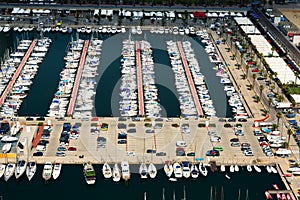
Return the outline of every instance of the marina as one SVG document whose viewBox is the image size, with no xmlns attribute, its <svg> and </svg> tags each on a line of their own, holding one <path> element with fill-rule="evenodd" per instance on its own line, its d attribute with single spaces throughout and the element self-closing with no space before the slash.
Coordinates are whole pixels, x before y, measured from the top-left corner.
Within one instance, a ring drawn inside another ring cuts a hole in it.
<svg viewBox="0 0 300 200">
<path fill-rule="evenodd" d="M 70 34 L 63 59 L 64 65 L 59 74 L 57 90 L 51 97 L 46 113 L 35 116 L 19 115 L 18 111 L 20 99 L 25 99 L 30 90 L 29 85 L 39 84 L 31 80 L 39 71 L 37 66 L 47 55 L 51 41 L 50 37 L 41 37 L 41 39 L 20 40 L 19 50 L 9 55 L 15 58 L 19 66 L 2 94 L 1 101 L 4 116 L 3 123 L 8 122 L 11 129 L 3 132 L 1 141 L 2 153 L 0 157 L 1 162 L 6 164 L 0 170 L 8 184 L 12 183 L 11 177 L 14 173 L 17 180 L 22 182 L 26 171 L 27 178 L 33 185 L 44 180 L 52 187 L 64 180 L 70 166 L 80 172 L 80 179 L 92 188 L 105 185 L 103 180 L 107 178 L 107 185 L 114 184 L 117 188 L 127 184 L 126 190 L 130 191 L 134 182 L 142 183 L 143 192 L 136 193 L 134 199 L 139 199 L 145 196 L 150 199 L 158 199 L 162 196 L 148 190 L 143 187 L 158 178 L 175 189 L 171 192 L 168 188 L 168 196 L 181 194 L 182 188 L 190 199 L 196 199 L 195 195 L 190 195 L 192 188 L 217 177 L 221 181 L 212 183 L 219 186 L 205 185 L 202 191 L 206 199 L 212 196 L 209 191 L 215 190 L 214 196 L 223 196 L 223 185 L 227 194 L 231 190 L 225 187 L 237 179 L 240 174 L 260 177 L 267 184 L 278 183 L 282 189 L 281 196 L 287 195 L 290 190 L 281 180 L 278 174 L 288 168 L 284 158 L 274 156 L 275 152 L 271 155 L 265 153 L 265 142 L 253 135 L 255 121 L 247 113 L 239 90 L 233 86 L 227 67 L 222 61 L 211 38 L 210 31 L 196 28 L 170 27 L 141 28 L 140 26 L 127 27 L 104 26 L 100 27 L 82 26 L 72 30 L 68 27 L 42 28 L 45 35 Z M 157 67 L 154 61 L 158 61 L 153 50 L 155 34 L 163 36 L 164 51 L 170 72 L 164 79 L 168 80 L 170 76 L 175 80 L 174 93 L 180 106 L 180 116 L 171 116 L 163 115 L 164 104 L 160 103 L 168 101 L 159 98 L 161 92 L 157 78 Z M 97 100 L 98 87 L 106 68 L 105 60 L 109 50 L 118 58 L 111 61 L 118 71 L 114 74 L 105 74 L 112 79 L 120 78 L 114 86 L 118 97 L 113 99 L 111 91 L 100 90 L 100 98 L 109 98 L 109 101 L 118 101 L 117 112 L 110 111 L 112 116 L 96 116 L 97 108 L 108 107 L 112 104 L 101 104 Z M 243 190 L 254 194 L 256 199 L 262 199 L 267 195 L 273 197 L 278 193 L 267 191 L 266 187 L 261 186 L 258 193 L 250 191 L 255 181 L 249 187 L 249 183 L 242 183 Z M 229 119 L 218 118 L 217 105 L 231 110 L 233 114 Z M 214 84 L 221 84 L 226 101 L 222 101 L 213 95 Z M 215 71 L 212 77 L 204 75 L 209 66 L 203 65 L 202 57 L 210 61 Z M 11 34 L 13 30 L 22 33 L 22 29 L 5 26 L 5 32 Z M 108 40 L 113 38 L 120 43 L 118 47 L 108 46 Z M 196 48 L 193 37 L 200 41 Z M 207 54 L 198 53 L 199 48 Z M 159 185 L 157 190 L 162 190 L 163 186 Z M 19 77 L 26 81 L 19 82 Z M 230 142 L 233 137 L 237 142 Z M 49 45 L 38 45 L 44 42 Z M 121 57 L 117 50 L 121 49 Z M 241 152 L 238 147 L 245 148 Z M 24 68 L 27 73 L 22 75 Z M 64 172 L 60 173 L 63 165 Z M 272 177 L 269 183 L 268 176 Z M 29 41 L 33 41 L 29 47 Z M 192 36 L 188 39 L 183 37 Z"/>
</svg>

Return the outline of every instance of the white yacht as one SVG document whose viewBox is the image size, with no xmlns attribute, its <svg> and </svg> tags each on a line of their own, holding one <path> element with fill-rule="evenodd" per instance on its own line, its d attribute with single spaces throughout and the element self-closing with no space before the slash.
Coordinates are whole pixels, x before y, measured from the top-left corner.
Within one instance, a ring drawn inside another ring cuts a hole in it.
<svg viewBox="0 0 300 200">
<path fill-rule="evenodd" d="M 15 176 L 17 180 L 25 171 L 27 166 L 27 162 L 24 160 L 18 160 L 15 171 Z"/>
<path fill-rule="evenodd" d="M 177 162 L 176 161 L 173 165 L 174 172 L 175 178 L 182 178 L 183 174 L 181 165 Z"/>
<path fill-rule="evenodd" d="M 183 177 L 188 178 L 190 177 L 190 165 L 188 161 L 183 161 L 182 164 Z"/>
<path fill-rule="evenodd" d="M 36 172 L 37 168 L 36 162 L 29 162 L 27 166 L 26 173 L 26 175 L 29 181 L 32 179 Z"/>
<path fill-rule="evenodd" d="M 50 179 L 52 175 L 52 169 L 53 167 L 51 162 L 46 162 L 44 165 L 44 166 L 42 174 L 43 179 L 46 181 Z"/>
<path fill-rule="evenodd" d="M 6 164 L 0 164 L 0 178 L 4 175 L 6 167 Z"/>
<path fill-rule="evenodd" d="M 121 173 L 119 168 L 118 165 L 119 164 L 115 164 L 113 168 L 113 172 L 112 177 L 113 175 L 113 181 L 116 182 L 120 181 L 121 177 Z"/>
<path fill-rule="evenodd" d="M 5 143 L 2 148 L 2 152 L 5 153 L 6 153 L 10 152 L 12 145 L 12 143 Z"/>
<path fill-rule="evenodd" d="M 13 175 L 14 171 L 15 171 L 16 165 L 15 163 L 8 163 L 5 170 L 4 177 L 5 181 L 8 181 L 11 176 Z"/>
<path fill-rule="evenodd" d="M 247 165 L 247 170 L 248 172 L 252 172 L 252 168 L 251 165 Z"/>
<path fill-rule="evenodd" d="M 256 165 L 253 166 L 256 172 L 260 173 L 261 171 L 260 167 Z"/>
<path fill-rule="evenodd" d="M 152 163 L 150 163 L 148 167 L 148 171 L 150 178 L 155 178 L 157 174 L 157 170 L 154 164 Z"/>
<path fill-rule="evenodd" d="M 111 178 L 112 176 L 112 172 L 111 168 L 108 163 L 105 162 L 102 168 L 102 173 L 105 178 Z"/>
<path fill-rule="evenodd" d="M 230 165 L 230 171 L 232 174 L 235 170 L 234 165 Z"/>
<path fill-rule="evenodd" d="M 271 165 L 270 164 L 271 171 L 274 173 L 278 173 L 277 169 L 273 166 Z"/>
<path fill-rule="evenodd" d="M 267 164 L 266 169 L 268 173 L 272 173 L 272 171 L 269 165 L 268 166 Z"/>
<path fill-rule="evenodd" d="M 200 173 L 204 176 L 207 176 L 208 172 L 208 171 L 204 165 L 205 164 L 201 163 L 199 165 L 199 169 Z"/>
<path fill-rule="evenodd" d="M 53 167 L 53 169 L 52 176 L 55 181 L 60 175 L 62 167 L 62 164 L 60 163 L 55 163 Z"/>
<path fill-rule="evenodd" d="M 122 178 L 126 181 L 130 179 L 130 170 L 128 161 L 122 161 L 121 164 L 121 168 Z"/>
<path fill-rule="evenodd" d="M 239 168 L 238 165 L 235 165 L 234 167 L 234 171 L 237 172 L 239 172 Z"/>
<path fill-rule="evenodd" d="M 220 172 L 225 172 L 226 168 L 225 169 L 225 165 L 221 165 L 220 170 L 222 171 Z"/>
<path fill-rule="evenodd" d="M 148 174 L 148 169 L 145 163 L 144 162 L 142 163 L 141 164 L 139 168 L 139 172 L 142 179 L 146 179 Z"/>
<path fill-rule="evenodd" d="M 197 165 L 193 164 L 191 166 L 191 171 L 190 169 L 191 173 L 191 177 L 194 178 L 198 178 L 199 174 L 199 171 Z"/>
<path fill-rule="evenodd" d="M 168 177 L 172 177 L 170 176 L 172 175 L 174 170 L 173 169 L 173 165 L 172 167 L 171 161 L 166 161 L 165 165 L 164 166 L 164 170 L 165 172 Z"/>
</svg>

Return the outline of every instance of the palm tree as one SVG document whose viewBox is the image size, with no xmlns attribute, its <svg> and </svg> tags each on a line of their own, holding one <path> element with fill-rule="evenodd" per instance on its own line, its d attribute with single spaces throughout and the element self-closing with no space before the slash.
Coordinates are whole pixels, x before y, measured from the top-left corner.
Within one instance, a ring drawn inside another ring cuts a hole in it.
<svg viewBox="0 0 300 200">
<path fill-rule="evenodd" d="M 246 73 L 248 77 L 248 74 L 250 66 L 248 65 L 246 65 L 245 67 L 246 69 Z"/>
<path fill-rule="evenodd" d="M 262 96 L 262 91 L 264 90 L 264 86 L 262 85 L 259 86 L 260 92 L 260 96 Z"/>
<path fill-rule="evenodd" d="M 255 85 L 255 80 L 257 76 L 258 75 L 254 74 L 252 75 L 253 81 L 253 85 Z"/>
<path fill-rule="evenodd" d="M 282 102 L 284 98 L 283 95 L 278 95 L 277 98 L 278 101 L 281 102 Z"/>
<path fill-rule="evenodd" d="M 272 98 L 269 97 L 268 100 L 269 106 L 269 110 L 272 102 Z"/>
<path fill-rule="evenodd" d="M 272 55 L 273 57 L 273 54 L 276 49 L 274 46 L 271 47 Z"/>
<path fill-rule="evenodd" d="M 297 81 L 299 74 L 299 72 L 297 71 L 295 71 L 295 83 L 297 86 Z"/>
<path fill-rule="evenodd" d="M 282 113 L 281 112 L 277 112 L 276 116 L 277 120 L 277 129 L 279 126 L 279 121 L 282 116 Z"/>
<path fill-rule="evenodd" d="M 288 140 L 288 146 L 289 148 L 290 138 L 293 133 L 293 132 L 290 128 L 287 130 Z"/>
<path fill-rule="evenodd" d="M 263 113 L 265 116 L 269 113 L 269 110 L 265 109 L 264 108 Z"/>
</svg>

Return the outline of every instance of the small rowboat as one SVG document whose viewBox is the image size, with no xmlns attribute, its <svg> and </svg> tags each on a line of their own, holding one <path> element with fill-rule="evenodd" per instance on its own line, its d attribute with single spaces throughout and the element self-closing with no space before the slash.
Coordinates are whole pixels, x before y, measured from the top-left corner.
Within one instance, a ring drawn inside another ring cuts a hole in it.
<svg viewBox="0 0 300 200">
<path fill-rule="evenodd" d="M 271 194 L 267 191 L 265 191 L 265 193 L 266 199 L 271 200 L 272 198 Z"/>
</svg>

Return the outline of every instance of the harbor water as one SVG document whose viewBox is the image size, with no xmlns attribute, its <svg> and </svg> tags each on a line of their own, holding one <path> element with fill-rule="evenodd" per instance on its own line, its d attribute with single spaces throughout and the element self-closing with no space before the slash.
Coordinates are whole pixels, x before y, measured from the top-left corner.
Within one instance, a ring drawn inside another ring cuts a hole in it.
<svg viewBox="0 0 300 200">
<path fill-rule="evenodd" d="M 147 31 L 142 35 L 129 36 L 129 34 L 103 35 L 94 34 L 93 37 L 97 37 L 104 40 L 100 61 L 98 81 L 96 90 L 94 116 L 100 116 L 107 117 L 120 115 L 119 109 L 121 76 L 120 62 L 121 56 L 122 41 L 130 37 L 134 40 L 148 40 L 152 46 L 155 66 L 155 74 L 156 78 L 155 83 L 158 90 L 158 98 L 162 109 L 161 116 L 172 117 L 179 117 L 180 115 L 178 96 L 175 86 L 175 81 L 166 47 L 166 41 L 171 40 L 175 41 L 188 40 L 192 43 L 198 62 L 201 67 L 201 72 L 205 77 L 206 83 L 216 110 L 218 117 L 232 117 L 231 110 L 227 102 L 226 95 L 220 82 L 220 78 L 216 76 L 216 71 L 213 69 L 215 65 L 210 62 L 201 42 L 197 38 L 168 35 L 163 35 L 151 34 Z M 46 115 L 55 92 L 56 92 L 59 80 L 59 74 L 64 67 L 64 59 L 68 44 L 71 40 L 71 37 L 85 39 L 92 37 L 86 34 L 77 35 L 73 31 L 72 35 L 58 32 L 42 34 L 52 39 L 49 51 L 41 65 L 31 87 L 28 95 L 24 100 L 18 112 L 18 116 L 44 116 Z M 30 39 L 42 37 L 38 32 L 28 33 L 16 33 L 12 31 L 7 34 L 0 33 L 1 41 L 5 41 L 0 48 L 0 53 L 5 54 L 6 49 L 12 51 L 15 47 L 18 40 L 25 39 Z"/>
<path fill-rule="evenodd" d="M 175 199 L 183 199 L 185 190 L 186 200 L 215 200 L 219 199 L 228 200 L 246 200 L 248 195 L 248 200 L 265 200 L 264 191 L 272 188 L 272 184 L 276 183 L 281 190 L 285 187 L 277 174 L 268 174 L 264 168 L 261 173 L 252 172 L 250 174 L 245 167 L 232 174 L 229 173 L 229 169 L 227 169 L 228 174 L 232 179 L 225 178 L 225 172 L 209 172 L 208 177 L 200 177 L 195 180 L 182 178 L 176 182 L 170 182 L 162 170 L 159 170 L 156 179 L 151 179 L 141 180 L 138 173 L 133 173 L 129 182 L 122 181 L 115 183 L 111 179 L 105 180 L 102 175 L 100 165 L 94 165 L 97 176 L 95 185 L 87 185 L 84 180 L 83 174 L 81 165 L 63 165 L 60 177 L 56 180 L 51 179 L 46 183 L 42 178 L 42 167 L 41 164 L 30 183 L 24 175 L 17 180 L 13 176 L 7 183 L 1 178 L 0 185 L 0 194 L 3 200 L 28 199 L 36 199 L 41 198 L 44 200 L 57 199 L 55 200 L 72 199 L 123 199 L 140 200 L 144 199 L 145 192 L 148 200 L 158 200 L 163 199 L 163 189 L 166 200 L 172 200 L 175 193 Z"/>
</svg>

